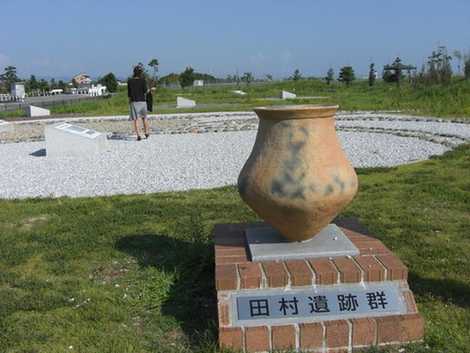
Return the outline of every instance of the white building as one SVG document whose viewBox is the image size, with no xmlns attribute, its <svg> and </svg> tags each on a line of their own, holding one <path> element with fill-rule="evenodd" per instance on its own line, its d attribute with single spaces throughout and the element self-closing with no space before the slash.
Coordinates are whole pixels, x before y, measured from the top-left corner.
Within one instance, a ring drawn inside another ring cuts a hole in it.
<svg viewBox="0 0 470 353">
<path fill-rule="evenodd" d="M 96 86 L 92 85 L 91 88 L 89 88 L 88 94 L 91 96 L 101 96 L 106 94 L 107 92 L 107 87 L 100 84 L 99 84 Z"/>
<path fill-rule="evenodd" d="M 194 80 L 193 82 L 193 86 L 196 87 L 203 87 L 204 85 L 204 80 Z"/>
</svg>

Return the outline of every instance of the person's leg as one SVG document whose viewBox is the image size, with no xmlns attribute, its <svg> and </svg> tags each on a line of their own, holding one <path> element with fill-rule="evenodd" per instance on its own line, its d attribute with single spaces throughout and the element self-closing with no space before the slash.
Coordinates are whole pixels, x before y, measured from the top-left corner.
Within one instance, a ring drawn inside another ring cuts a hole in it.
<svg viewBox="0 0 470 353">
<path fill-rule="evenodd" d="M 133 123 L 134 130 L 136 134 L 138 141 L 140 138 L 139 132 L 138 128 L 137 119 L 135 119 L 134 118 Z"/>
<path fill-rule="evenodd" d="M 148 119 L 146 118 L 142 118 L 144 128 L 144 132 L 147 139 L 149 136 L 149 128 Z"/>
</svg>

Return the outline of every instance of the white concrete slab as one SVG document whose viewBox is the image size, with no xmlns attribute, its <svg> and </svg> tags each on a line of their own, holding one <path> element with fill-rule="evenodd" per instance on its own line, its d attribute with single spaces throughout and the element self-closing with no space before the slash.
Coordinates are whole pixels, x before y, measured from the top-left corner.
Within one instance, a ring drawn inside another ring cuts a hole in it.
<svg viewBox="0 0 470 353">
<path fill-rule="evenodd" d="M 264 261 L 293 260 L 298 259 L 349 256 L 354 256 L 359 255 L 359 251 L 355 245 L 351 242 L 338 226 L 331 224 L 322 230 L 310 240 L 302 242 L 289 242 L 276 230 L 269 225 L 261 226 L 254 226 L 246 230 L 246 237 L 251 256 L 252 261 L 257 262 Z"/>
<path fill-rule="evenodd" d="M 66 123 L 60 123 L 52 125 L 46 125 L 45 129 L 46 151 L 47 158 L 66 157 L 86 157 L 92 154 L 102 153 L 106 151 L 108 145 L 107 138 L 105 134 L 94 130 L 81 127 Z"/>
<path fill-rule="evenodd" d="M 29 117 L 33 117 L 50 116 L 50 110 L 43 108 L 31 105 L 26 108 L 26 112 L 28 116 Z"/>
<path fill-rule="evenodd" d="M 177 108 L 191 108 L 196 106 L 196 101 L 181 97 L 177 97 Z"/>
<path fill-rule="evenodd" d="M 297 98 L 296 94 L 286 91 L 283 90 L 281 93 L 281 98 L 284 99 L 293 99 Z"/>
</svg>

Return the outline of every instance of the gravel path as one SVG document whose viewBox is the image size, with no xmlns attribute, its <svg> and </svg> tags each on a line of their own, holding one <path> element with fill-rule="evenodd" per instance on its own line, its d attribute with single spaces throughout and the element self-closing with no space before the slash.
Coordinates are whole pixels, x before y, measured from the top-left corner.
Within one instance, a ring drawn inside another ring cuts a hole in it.
<svg viewBox="0 0 470 353">
<path fill-rule="evenodd" d="M 251 149 L 255 138 L 255 131 L 214 133 L 152 136 L 149 140 L 141 142 L 110 140 L 109 151 L 100 156 L 79 159 L 67 158 L 52 160 L 45 157 L 41 150 L 45 148 L 44 142 L 32 142 L 16 144 L 0 144 L 0 198 L 15 198 L 57 196 L 87 196 L 143 193 L 217 187 L 236 183 L 237 176 Z M 339 132 L 341 141 L 355 167 L 391 166 L 428 158 L 431 155 L 444 153 L 448 148 L 442 145 L 425 141 L 419 139 L 360 132 Z"/>
<path fill-rule="evenodd" d="M 108 132 L 109 150 L 104 154 L 79 158 L 52 159 L 45 157 L 44 125 L 59 121 L 55 119 L 15 123 L 9 132 L 0 132 L 0 198 L 9 198 L 112 195 L 172 191 L 214 187 L 235 184 L 239 172 L 250 152 L 254 142 L 258 121 L 253 112 L 234 112 L 228 113 L 171 114 L 154 116 L 152 120 L 152 136 L 148 141 L 136 142 L 131 134 L 127 117 L 68 118 L 73 124 Z M 398 165 L 426 159 L 433 155 L 438 155 L 460 144 L 470 142 L 470 121 L 454 121 L 380 113 L 360 112 L 356 113 L 339 113 L 337 117 L 337 128 L 343 147 L 355 167 L 381 167 Z"/>
</svg>

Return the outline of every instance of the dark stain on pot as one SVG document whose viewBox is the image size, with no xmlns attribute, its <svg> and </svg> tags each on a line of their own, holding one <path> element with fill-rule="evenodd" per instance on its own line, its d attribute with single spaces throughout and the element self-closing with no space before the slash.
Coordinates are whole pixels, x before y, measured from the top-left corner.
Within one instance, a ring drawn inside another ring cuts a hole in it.
<svg viewBox="0 0 470 353">
<path fill-rule="evenodd" d="M 336 175 L 335 177 L 334 175 L 334 179 L 333 177 L 335 183 L 340 187 L 340 191 L 342 194 L 345 190 L 345 183 Z"/>
<path fill-rule="evenodd" d="M 324 196 L 328 196 L 332 194 L 334 191 L 334 189 L 332 185 L 330 184 L 328 184 L 325 188 L 324 192 Z"/>
<path fill-rule="evenodd" d="M 288 158 L 282 162 L 282 171 L 279 176 L 273 179 L 271 186 L 271 190 L 272 194 L 283 198 L 296 199 L 306 199 L 305 195 L 306 187 L 304 182 L 306 174 L 302 167 L 302 161 L 299 157 L 299 154 L 306 144 L 308 135 L 308 130 L 304 128 L 300 128 L 301 133 L 301 138 L 294 141 L 294 135 L 291 131 L 288 135 L 289 142 L 288 151 Z M 281 126 L 290 125 L 286 123 Z"/>
<path fill-rule="evenodd" d="M 248 187 L 248 177 L 245 175 L 241 176 L 240 176 L 238 180 L 238 190 L 241 195 L 245 195 Z"/>
</svg>

